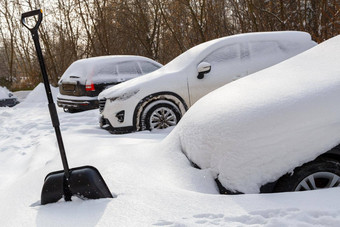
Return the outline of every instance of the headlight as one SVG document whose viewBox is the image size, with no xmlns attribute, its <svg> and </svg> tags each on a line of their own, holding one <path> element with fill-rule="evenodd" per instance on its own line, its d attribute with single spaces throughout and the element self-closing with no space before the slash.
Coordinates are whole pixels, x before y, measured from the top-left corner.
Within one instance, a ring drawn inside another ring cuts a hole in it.
<svg viewBox="0 0 340 227">
<path fill-rule="evenodd" d="M 121 97 L 120 95 L 119 100 L 124 100 L 128 99 L 133 96 L 139 92 L 139 90 L 135 90 L 135 91 L 124 93 Z"/>
<path fill-rule="evenodd" d="M 112 97 L 114 98 L 109 98 L 110 103 L 111 102 L 114 102 L 118 97 Z"/>
<path fill-rule="evenodd" d="M 136 90 L 132 92 L 127 92 L 123 94 L 122 95 L 117 97 L 109 98 L 110 102 L 113 102 L 117 100 L 121 101 L 126 100 L 133 96 L 139 92 L 139 90 Z"/>
</svg>

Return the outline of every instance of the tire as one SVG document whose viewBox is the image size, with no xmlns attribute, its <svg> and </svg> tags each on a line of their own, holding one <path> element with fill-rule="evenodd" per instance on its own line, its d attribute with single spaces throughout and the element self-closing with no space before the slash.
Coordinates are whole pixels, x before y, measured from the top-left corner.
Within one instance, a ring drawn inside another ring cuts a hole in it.
<svg viewBox="0 0 340 227">
<path fill-rule="evenodd" d="M 340 183 L 340 164 L 338 161 L 328 158 L 319 158 L 311 162 L 305 164 L 295 169 L 294 170 L 293 174 L 287 174 L 281 177 L 278 181 L 274 189 L 275 193 L 276 192 L 303 191 L 321 189 L 326 188 L 338 187 Z"/>
<path fill-rule="evenodd" d="M 165 100 L 159 100 L 149 104 L 146 109 L 145 107 L 144 113 L 145 111 L 144 124 L 147 130 L 162 129 L 168 128 L 169 127 L 174 126 L 178 123 L 181 118 L 181 114 L 179 108 L 173 103 L 169 101 Z"/>
</svg>

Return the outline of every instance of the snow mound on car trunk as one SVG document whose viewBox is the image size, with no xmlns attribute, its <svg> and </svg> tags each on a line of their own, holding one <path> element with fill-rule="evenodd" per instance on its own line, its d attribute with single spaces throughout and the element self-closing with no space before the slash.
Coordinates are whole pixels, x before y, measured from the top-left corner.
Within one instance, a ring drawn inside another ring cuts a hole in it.
<svg viewBox="0 0 340 227">
<path fill-rule="evenodd" d="M 275 180 L 296 167 L 313 159 L 340 143 L 340 69 L 339 65 L 340 53 L 340 36 L 337 36 L 299 55 L 279 64 L 229 84 L 207 95 L 197 102 L 183 117 L 178 125 L 167 138 L 166 142 L 176 145 L 175 149 L 181 149 L 189 159 L 203 169 L 211 169 L 213 173 L 227 189 L 247 193 L 258 193 L 260 188 L 264 184 Z"/>
</svg>

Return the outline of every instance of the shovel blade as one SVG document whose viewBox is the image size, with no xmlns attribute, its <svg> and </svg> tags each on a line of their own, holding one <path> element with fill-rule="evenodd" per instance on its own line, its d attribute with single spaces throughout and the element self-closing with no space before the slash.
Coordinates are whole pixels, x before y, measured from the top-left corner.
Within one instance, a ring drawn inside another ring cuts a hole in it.
<svg viewBox="0 0 340 227">
<path fill-rule="evenodd" d="M 71 196 L 76 196 L 83 199 L 113 198 L 113 197 L 106 184 L 99 172 L 95 167 L 89 166 L 79 167 L 70 169 L 70 175 L 69 179 L 66 179 L 65 174 L 63 170 L 50 173 L 46 176 L 43 187 L 41 195 L 41 204 L 44 205 L 49 203 L 53 203 L 59 201 L 63 196 L 65 200 L 70 200 Z"/>
</svg>

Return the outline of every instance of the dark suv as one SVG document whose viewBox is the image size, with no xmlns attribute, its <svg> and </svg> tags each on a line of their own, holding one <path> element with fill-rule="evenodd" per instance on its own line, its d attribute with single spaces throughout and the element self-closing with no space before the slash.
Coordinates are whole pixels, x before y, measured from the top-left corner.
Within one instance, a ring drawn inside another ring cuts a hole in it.
<svg viewBox="0 0 340 227">
<path fill-rule="evenodd" d="M 66 70 L 59 81 L 59 93 L 57 97 L 57 102 L 58 106 L 63 108 L 65 112 L 73 112 L 98 108 L 98 102 L 97 97 L 100 92 L 109 87 L 125 81 L 151 72 L 159 69 L 162 65 L 148 58 L 140 56 L 118 55 L 113 56 L 106 56 L 89 58 L 76 61 Z"/>
</svg>

